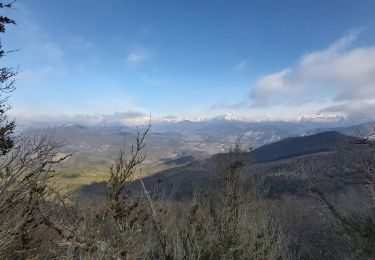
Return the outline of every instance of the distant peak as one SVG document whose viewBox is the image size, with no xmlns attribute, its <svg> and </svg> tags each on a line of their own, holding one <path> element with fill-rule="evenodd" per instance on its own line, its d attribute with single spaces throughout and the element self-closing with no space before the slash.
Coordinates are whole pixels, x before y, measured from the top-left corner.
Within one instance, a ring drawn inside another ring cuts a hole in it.
<svg viewBox="0 0 375 260">
<path fill-rule="evenodd" d="M 204 117 L 186 117 L 182 120 L 184 121 L 197 122 L 201 122 L 206 120 L 206 118 Z"/>
<path fill-rule="evenodd" d="M 232 121 L 239 120 L 239 118 L 232 115 L 233 114 L 227 113 L 226 114 L 217 116 L 218 117 L 214 117 L 213 120 L 221 120 Z"/>
</svg>

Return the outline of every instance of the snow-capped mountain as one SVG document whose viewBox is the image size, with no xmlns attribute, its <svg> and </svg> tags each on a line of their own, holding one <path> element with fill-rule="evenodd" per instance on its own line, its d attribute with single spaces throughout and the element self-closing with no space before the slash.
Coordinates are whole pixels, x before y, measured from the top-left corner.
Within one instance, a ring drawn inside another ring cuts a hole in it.
<svg viewBox="0 0 375 260">
<path fill-rule="evenodd" d="M 233 115 L 229 113 L 226 114 L 217 116 L 211 119 L 212 120 L 218 120 L 233 121 L 241 121 L 243 120 L 239 117 Z"/>
</svg>

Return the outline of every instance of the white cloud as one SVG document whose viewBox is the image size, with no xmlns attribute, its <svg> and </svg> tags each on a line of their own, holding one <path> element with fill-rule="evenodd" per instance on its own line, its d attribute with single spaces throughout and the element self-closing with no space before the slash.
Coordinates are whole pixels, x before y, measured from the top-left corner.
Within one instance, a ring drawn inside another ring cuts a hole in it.
<svg viewBox="0 0 375 260">
<path fill-rule="evenodd" d="M 30 61 L 34 63 L 47 63 L 56 64 L 62 62 L 65 53 L 61 45 L 50 36 L 44 29 L 42 25 L 38 23 L 36 17 L 39 15 L 26 6 L 21 3 L 17 3 L 14 7 L 18 10 L 10 16 L 15 19 L 17 26 L 9 27 L 8 36 L 4 39 L 7 46 L 14 46 L 15 49 L 20 49 L 20 53 L 22 54 L 21 60 L 21 64 L 25 64 L 26 61 Z M 18 57 L 19 62 L 20 57 Z"/>
<path fill-rule="evenodd" d="M 244 71 L 247 67 L 248 66 L 248 62 L 245 60 L 240 61 L 238 64 L 235 65 L 235 70 L 239 72 L 240 72 Z"/>
<path fill-rule="evenodd" d="M 363 101 L 365 102 L 348 102 L 346 103 L 329 106 L 320 110 L 319 113 L 326 114 L 345 114 L 349 116 L 349 119 L 367 121 L 374 120 L 375 102 L 369 102 Z"/>
<path fill-rule="evenodd" d="M 125 61 L 128 68 L 134 68 L 139 66 L 146 61 L 151 58 L 151 54 L 150 51 L 144 48 L 136 48 L 129 52 L 127 56 Z"/>
<path fill-rule="evenodd" d="M 59 29 L 58 33 L 47 30 L 44 24 L 39 21 L 41 15 L 39 10 L 35 10 L 27 5 L 18 2 L 14 7 L 18 10 L 10 15 L 15 20 L 18 26 L 10 26 L 7 35 L 4 39 L 6 46 L 21 50 L 14 55 L 9 55 L 8 59 L 13 59 L 16 64 L 21 64 L 21 68 L 24 66 L 33 67 L 37 66 L 41 67 L 52 66 L 63 66 L 69 64 L 73 61 L 76 65 L 70 67 L 71 70 L 86 64 L 90 65 L 98 63 L 98 50 L 92 41 L 81 36 L 74 35 L 69 32 L 65 32 Z"/>
<path fill-rule="evenodd" d="M 331 45 L 326 49 L 309 53 L 303 56 L 295 66 L 286 68 L 278 72 L 266 75 L 259 79 L 253 87 L 250 94 L 253 107 L 270 107 L 282 104 L 292 106 L 297 106 L 307 102 L 318 103 L 324 101 L 328 101 L 333 103 L 332 107 L 341 104 L 341 112 L 349 114 L 354 111 L 351 109 L 345 110 L 344 107 L 349 108 L 355 103 L 357 108 L 356 111 L 361 108 L 361 104 L 370 103 L 375 99 L 375 46 L 359 48 L 349 48 L 351 43 L 357 39 L 358 33 L 352 33 L 336 42 Z M 333 111 L 333 109 L 324 110 L 322 107 L 321 111 Z"/>
<path fill-rule="evenodd" d="M 17 121 L 20 125 L 56 125 L 72 123 L 76 124 L 91 125 L 103 124 L 108 125 L 114 124 L 131 125 L 139 125 L 144 124 L 149 122 L 150 118 L 149 114 L 140 111 L 132 110 L 128 110 L 124 112 L 115 112 L 111 114 L 104 114 L 88 115 L 84 114 L 66 115 L 68 114 L 52 115 L 41 114 L 27 113 L 15 114 Z"/>
</svg>

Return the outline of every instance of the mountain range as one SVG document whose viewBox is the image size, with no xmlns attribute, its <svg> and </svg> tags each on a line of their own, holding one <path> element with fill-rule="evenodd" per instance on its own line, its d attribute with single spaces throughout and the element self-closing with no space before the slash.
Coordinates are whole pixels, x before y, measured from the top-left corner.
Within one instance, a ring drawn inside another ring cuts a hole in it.
<svg viewBox="0 0 375 260">
<path fill-rule="evenodd" d="M 240 138 L 244 148 L 258 148 L 256 155 L 269 158 L 282 158 L 286 156 L 283 152 L 284 142 L 288 143 L 297 150 L 289 152 L 295 155 L 304 155 L 305 151 L 298 148 L 294 142 L 296 136 L 308 136 L 327 131 L 336 131 L 349 136 L 366 136 L 373 132 L 375 123 L 367 123 L 351 126 L 342 125 L 342 122 L 317 122 L 304 120 L 297 122 L 274 121 L 248 122 L 235 119 L 228 116 L 224 116 L 208 120 L 195 121 L 185 120 L 177 122 L 154 123 L 147 137 L 147 154 L 142 171 L 144 175 L 152 174 L 167 169 L 184 165 L 188 162 L 205 159 L 216 154 L 227 152 L 236 140 Z M 65 124 L 54 127 L 28 127 L 23 129 L 23 134 L 30 136 L 41 135 L 51 135 L 55 141 L 63 144 L 61 153 L 74 153 L 65 163 L 62 176 L 75 176 L 75 179 L 63 177 L 63 180 L 73 184 L 78 183 L 88 184 L 106 178 L 108 166 L 112 163 L 121 149 L 128 148 L 134 141 L 136 133 L 136 128 L 131 126 L 87 126 L 76 124 Z M 323 151 L 328 149 L 320 144 L 315 147 L 314 142 L 307 137 L 304 146 L 313 147 L 317 151 Z M 264 145 L 274 143 L 272 154 L 268 151 L 262 155 L 262 151 L 266 149 Z M 139 130 L 146 129 L 142 125 Z M 333 139 L 328 137 L 327 142 Z"/>
</svg>

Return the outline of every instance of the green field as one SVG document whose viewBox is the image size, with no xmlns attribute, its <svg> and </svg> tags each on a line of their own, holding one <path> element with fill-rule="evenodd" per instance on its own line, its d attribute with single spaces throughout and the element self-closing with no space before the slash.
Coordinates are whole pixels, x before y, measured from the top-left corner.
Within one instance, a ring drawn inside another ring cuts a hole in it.
<svg viewBox="0 0 375 260">
<path fill-rule="evenodd" d="M 56 180 L 58 185 L 63 188 L 67 188 L 69 190 L 75 190 L 79 188 L 83 185 L 93 184 L 91 183 L 106 181 L 109 177 L 109 167 L 111 163 L 110 161 L 98 160 L 99 161 L 89 160 L 85 160 L 85 163 L 81 163 L 76 165 L 65 166 L 56 170 Z M 151 175 L 153 174 L 173 167 L 180 166 L 186 163 L 185 161 L 180 162 L 176 160 L 172 163 L 160 162 L 153 163 L 149 163 L 141 167 L 135 176 L 135 179 Z"/>
</svg>

